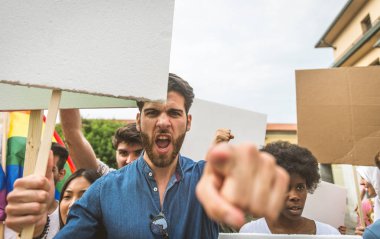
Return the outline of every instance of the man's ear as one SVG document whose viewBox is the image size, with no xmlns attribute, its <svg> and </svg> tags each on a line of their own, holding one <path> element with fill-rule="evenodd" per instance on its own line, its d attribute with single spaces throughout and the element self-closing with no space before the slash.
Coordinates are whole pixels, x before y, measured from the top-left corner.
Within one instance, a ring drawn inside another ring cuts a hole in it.
<svg viewBox="0 0 380 239">
<path fill-rule="evenodd" d="M 189 113 L 187 116 L 187 127 L 186 131 L 189 131 L 191 127 L 192 117 L 191 113 L 190 115 Z"/>
<path fill-rule="evenodd" d="M 141 132 L 139 131 L 141 131 L 140 125 L 141 121 L 141 117 L 140 113 L 137 113 L 136 118 L 136 127 L 137 131 Z"/>
<path fill-rule="evenodd" d="M 59 171 L 59 180 L 58 178 L 59 181 L 63 180 L 66 174 L 66 169 L 64 168 L 60 170 Z"/>
</svg>

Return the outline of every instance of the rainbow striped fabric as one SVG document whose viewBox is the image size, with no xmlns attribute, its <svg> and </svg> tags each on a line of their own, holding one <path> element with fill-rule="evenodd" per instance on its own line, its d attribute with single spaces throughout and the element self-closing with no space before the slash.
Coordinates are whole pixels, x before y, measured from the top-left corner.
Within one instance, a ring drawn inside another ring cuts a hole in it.
<svg viewBox="0 0 380 239">
<path fill-rule="evenodd" d="M 6 216 L 5 212 L 6 200 L 7 191 L 6 190 L 6 176 L 4 172 L 2 167 L 0 167 L 0 221 L 4 221 Z"/>
<path fill-rule="evenodd" d="M 6 216 L 5 212 L 6 200 L 6 177 L 2 166 L 4 165 L 0 164 L 1 168 L 0 166 L 0 221 L 4 221 Z M 3 119 L 1 124 L 0 122 L 0 150 L 1 162 L 3 158 L 3 154 L 5 157 L 5 149 L 2 147 L 5 146 L 5 142 L 3 142 L 4 138 L 3 137 L 5 133 L 4 130 L 5 126 L 4 125 L 5 121 Z"/>
<path fill-rule="evenodd" d="M 30 112 L 26 111 L 21 112 L 11 112 L 9 118 L 9 127 L 7 145 L 6 168 L 6 191 L 9 192 L 13 190 L 13 185 L 16 179 L 22 177 L 23 173 L 23 167 L 25 158 L 26 140 L 28 134 L 28 130 L 29 118 Z M 64 181 L 75 171 L 75 167 L 70 157 L 65 164 L 66 174 L 64 179 L 56 185 L 56 197 L 58 200 Z M 54 132 L 53 142 L 56 142 L 64 146 L 64 143 L 56 132 Z M 1 178 L 1 171 L 0 176 Z"/>
</svg>

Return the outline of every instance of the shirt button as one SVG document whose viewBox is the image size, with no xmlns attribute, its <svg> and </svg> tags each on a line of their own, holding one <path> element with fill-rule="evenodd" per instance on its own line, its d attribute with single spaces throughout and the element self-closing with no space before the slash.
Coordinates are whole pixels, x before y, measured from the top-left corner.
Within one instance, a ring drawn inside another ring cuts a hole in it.
<svg viewBox="0 0 380 239">
<path fill-rule="evenodd" d="M 158 189 L 157 188 L 157 187 L 154 187 L 153 189 L 156 193 Z"/>
<path fill-rule="evenodd" d="M 151 177 L 152 177 L 153 173 L 152 175 L 152 171 L 151 173 L 150 171 L 148 175 Z"/>
</svg>

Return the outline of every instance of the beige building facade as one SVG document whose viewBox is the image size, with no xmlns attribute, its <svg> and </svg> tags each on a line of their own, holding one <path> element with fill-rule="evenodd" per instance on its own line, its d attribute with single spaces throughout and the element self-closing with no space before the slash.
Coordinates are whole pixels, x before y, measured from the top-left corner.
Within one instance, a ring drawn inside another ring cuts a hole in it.
<svg viewBox="0 0 380 239">
<path fill-rule="evenodd" d="M 334 60 L 332 67 L 361 66 L 379 65 L 380 51 L 380 0 L 349 0 L 318 42 L 315 47 L 317 48 L 328 47 L 333 48 Z"/>
<path fill-rule="evenodd" d="M 295 124 L 280 124 L 268 123 L 267 126 L 266 131 L 265 144 L 276 141 L 280 140 L 285 141 L 289 141 L 290 143 L 297 144 L 297 125 Z"/>
</svg>

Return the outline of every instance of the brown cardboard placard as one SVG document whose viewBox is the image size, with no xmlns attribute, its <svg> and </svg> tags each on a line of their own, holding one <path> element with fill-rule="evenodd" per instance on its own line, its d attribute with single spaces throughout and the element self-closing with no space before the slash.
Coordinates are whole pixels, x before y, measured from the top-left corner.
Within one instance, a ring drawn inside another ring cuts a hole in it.
<svg viewBox="0 0 380 239">
<path fill-rule="evenodd" d="M 309 148 L 317 158 L 320 163 L 347 164 L 358 165 L 374 165 L 374 156 L 380 149 L 380 67 L 354 67 L 311 70 L 296 70 L 297 117 L 298 135 L 298 141 L 300 145 Z"/>
</svg>

